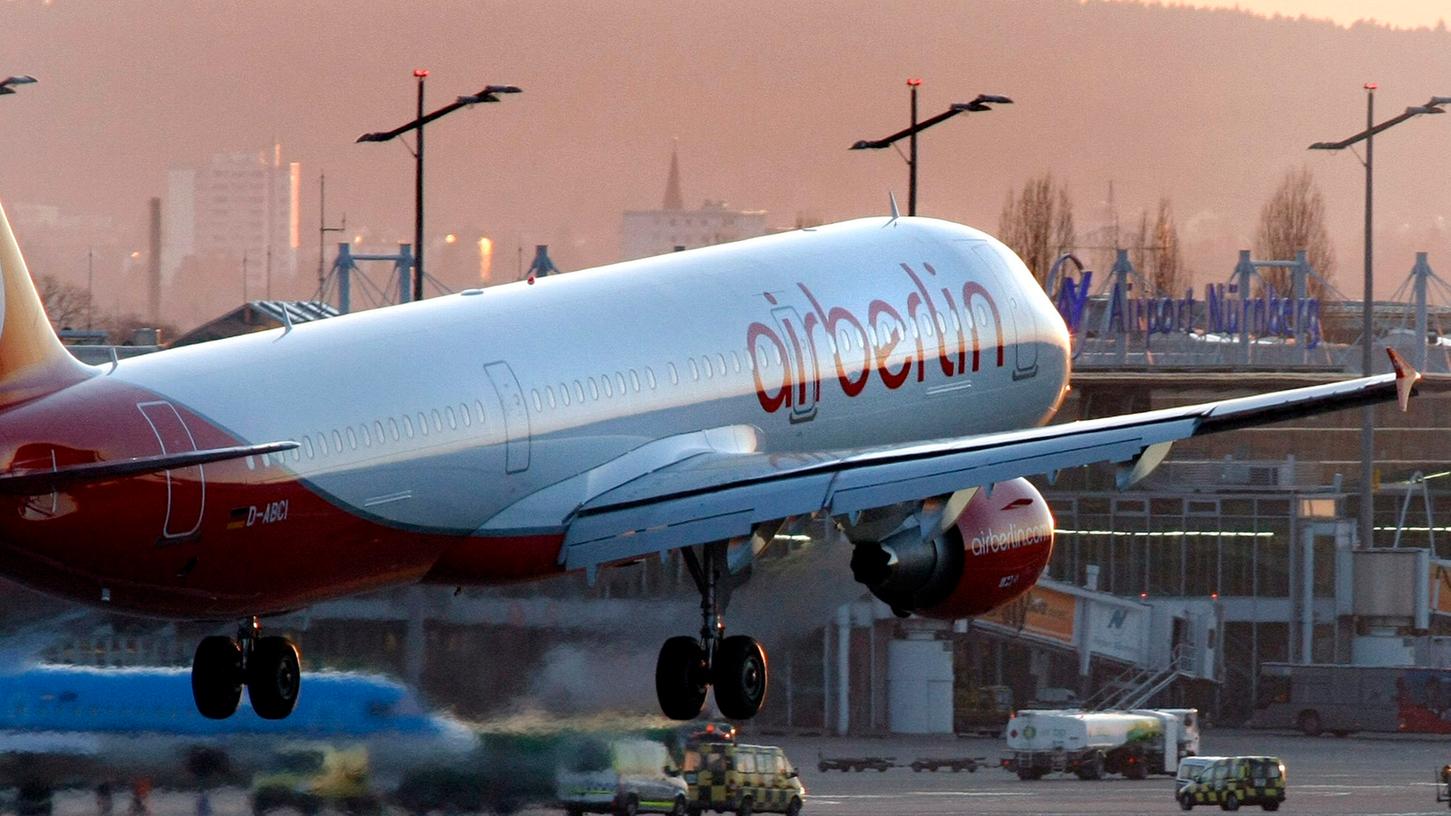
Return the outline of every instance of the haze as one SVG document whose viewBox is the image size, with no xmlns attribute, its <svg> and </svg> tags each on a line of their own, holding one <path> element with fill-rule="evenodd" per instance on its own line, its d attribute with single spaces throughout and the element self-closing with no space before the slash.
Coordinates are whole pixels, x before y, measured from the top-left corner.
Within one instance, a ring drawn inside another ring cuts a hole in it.
<svg viewBox="0 0 1451 816">
<path fill-rule="evenodd" d="M 360 133 L 394 127 L 412 117 L 415 67 L 429 68 L 429 109 L 490 83 L 520 84 L 525 93 L 455 114 L 427 131 L 429 234 L 495 241 L 496 278 L 512 279 L 518 246 L 546 243 L 566 271 L 618 259 L 620 212 L 660 206 L 672 143 L 678 143 L 687 207 L 720 198 L 739 208 L 768 210 L 772 226 L 886 213 L 889 189 L 905 202 L 906 166 L 892 151 L 847 151 L 854 140 L 884 136 L 907 124 L 906 77 L 921 76 L 923 116 L 981 92 L 1008 94 L 1017 104 L 958 118 L 922 138 L 920 211 L 994 230 L 1005 194 L 1039 172 L 1050 171 L 1070 185 L 1081 235 L 1104 225 L 1109 184 L 1125 224 L 1166 195 L 1174 204 L 1190 265 L 1202 281 L 1227 278 L 1237 249 L 1250 246 L 1257 212 L 1286 169 L 1308 162 L 1327 198 L 1345 292 L 1358 293 L 1363 172 L 1354 155 L 1306 151 L 1310 142 L 1347 137 L 1365 126 L 1364 81 L 1377 80 L 1377 119 L 1451 91 L 1451 33 L 1272 18 L 1244 12 L 1076 0 L 792 3 L 743 0 L 727 7 L 655 2 L 354 2 L 209 4 L 164 0 L 114 2 L 0 0 L 0 74 L 33 73 L 42 81 L 0 101 L 0 198 L 7 204 L 51 204 L 72 215 L 108 217 L 114 234 L 83 238 L 144 248 L 146 200 L 164 194 L 168 167 L 280 142 L 284 160 L 302 162 L 302 279 L 278 288 L 278 295 L 307 296 L 317 285 L 317 174 L 328 173 L 328 207 L 376 247 L 412 239 L 412 160 L 402 144 L 353 144 Z M 1451 117 L 1421 117 L 1376 140 L 1377 274 L 1385 295 L 1407 274 L 1417 249 L 1430 250 L 1433 267 L 1451 272 L 1445 229 Z M 97 302 L 139 303 L 140 281 L 134 263 L 96 269 Z M 241 300 L 233 281 L 219 281 L 215 301 L 172 316 L 184 325 Z M 1375 12 L 1399 26 L 1420 25 L 1430 5 L 1381 3 Z M 32 270 L 85 282 L 83 251 Z M 1294 13 L 1289 0 L 1240 6 Z"/>
</svg>

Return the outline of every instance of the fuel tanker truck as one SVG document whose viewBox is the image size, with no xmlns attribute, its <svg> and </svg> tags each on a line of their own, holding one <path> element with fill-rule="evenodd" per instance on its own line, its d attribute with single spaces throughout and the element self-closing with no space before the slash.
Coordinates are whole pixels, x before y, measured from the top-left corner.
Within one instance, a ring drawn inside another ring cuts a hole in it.
<svg viewBox="0 0 1451 816">
<path fill-rule="evenodd" d="M 1073 710 L 1025 710 L 1015 713 L 1006 726 L 1007 749 L 1002 758 L 1002 766 L 1024 780 L 1037 780 L 1049 772 L 1072 773 L 1084 780 L 1099 779 L 1105 774 L 1120 774 L 1129 779 L 1144 779 L 1150 774 L 1175 774 L 1180 758 L 1198 753 L 1197 712 L 1191 709 L 1137 710 L 1129 712 L 1088 712 Z"/>
</svg>

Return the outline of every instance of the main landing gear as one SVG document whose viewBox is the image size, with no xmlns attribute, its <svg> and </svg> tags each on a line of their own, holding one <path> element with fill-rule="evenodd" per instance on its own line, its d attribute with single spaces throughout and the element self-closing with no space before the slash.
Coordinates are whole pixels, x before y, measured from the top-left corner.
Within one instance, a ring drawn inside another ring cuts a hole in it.
<svg viewBox="0 0 1451 816">
<path fill-rule="evenodd" d="M 657 695 L 663 712 L 672 719 L 689 720 L 699 715 L 709 687 L 714 686 L 716 702 L 725 717 L 738 720 L 751 718 L 760 710 L 766 696 L 768 676 L 767 656 L 762 646 L 753 638 L 742 635 L 725 637 L 718 590 L 726 549 L 724 542 L 704 546 L 701 558 L 690 547 L 682 550 L 685 563 L 701 594 L 702 629 L 699 639 L 687 636 L 672 637 L 665 642 L 659 654 L 656 671 Z"/>
<path fill-rule="evenodd" d="M 192 671 L 192 688 L 198 712 L 209 719 L 226 719 L 234 713 L 239 705 L 242 686 L 246 684 L 252 707 L 259 717 L 273 720 L 286 718 L 295 708 L 300 688 L 300 656 L 296 644 L 283 636 L 260 636 L 260 622 L 254 617 L 239 626 L 238 637 L 214 636 L 203 638 L 196 651 Z"/>
</svg>

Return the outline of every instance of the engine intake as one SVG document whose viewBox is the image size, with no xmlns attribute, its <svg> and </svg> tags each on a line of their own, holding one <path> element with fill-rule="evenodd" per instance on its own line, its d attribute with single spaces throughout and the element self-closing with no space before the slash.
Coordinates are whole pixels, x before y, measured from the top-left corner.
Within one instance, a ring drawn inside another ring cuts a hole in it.
<svg viewBox="0 0 1451 816">
<path fill-rule="evenodd" d="M 1016 599 L 1035 584 L 1051 556 L 1053 541 L 1053 518 L 1042 495 L 1024 478 L 997 484 L 989 497 L 987 490 L 978 490 L 942 532 L 925 536 L 915 517 L 879 541 L 858 541 L 850 561 L 855 578 L 899 614 L 916 613 L 936 618 L 953 619 L 982 614 Z"/>
</svg>

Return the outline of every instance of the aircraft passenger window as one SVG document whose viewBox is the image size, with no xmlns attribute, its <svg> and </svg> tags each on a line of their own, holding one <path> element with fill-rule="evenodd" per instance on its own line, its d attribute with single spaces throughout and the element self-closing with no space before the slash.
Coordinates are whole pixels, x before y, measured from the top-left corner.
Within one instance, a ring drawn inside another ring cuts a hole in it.
<svg viewBox="0 0 1451 816">
<path fill-rule="evenodd" d="M 585 402 L 585 395 L 583 387 L 580 380 L 576 379 L 574 382 L 574 390 L 577 401 L 581 403 Z"/>
<path fill-rule="evenodd" d="M 553 409 L 557 407 L 555 395 L 552 386 L 545 386 L 545 392 L 546 400 L 550 408 Z"/>
<path fill-rule="evenodd" d="M 535 389 L 531 389 L 532 398 L 536 412 L 536 413 L 542 411 L 543 407 L 543 401 L 540 393 L 537 388 Z"/>
<path fill-rule="evenodd" d="M 741 369 L 740 355 L 732 349 L 731 354 L 734 372 L 739 373 Z"/>
<path fill-rule="evenodd" d="M 617 371 L 615 374 L 616 389 L 623 397 L 627 392 L 625 379 L 622 373 Z"/>
<path fill-rule="evenodd" d="M 441 433 L 443 430 L 442 418 L 438 409 L 432 409 L 431 413 L 432 415 L 434 431 Z"/>
<path fill-rule="evenodd" d="M 920 330 L 921 335 L 929 338 L 935 335 L 932 323 L 929 317 L 925 314 L 919 316 Z"/>
<path fill-rule="evenodd" d="M 358 445 L 356 435 L 354 430 L 350 425 L 346 430 L 346 436 L 349 448 L 356 451 Z"/>
<path fill-rule="evenodd" d="M 400 441 L 400 435 L 399 426 L 396 418 L 390 417 L 388 421 L 389 434 L 394 442 Z"/>
<path fill-rule="evenodd" d="M 562 404 L 567 408 L 571 403 L 570 391 L 567 385 L 562 383 L 560 389 L 559 393 Z"/>
<path fill-rule="evenodd" d="M 315 454 L 312 441 L 309 436 L 304 435 L 302 438 L 304 451 L 307 459 L 312 460 Z"/>
<path fill-rule="evenodd" d="M 384 428 L 381 420 L 375 420 L 373 424 L 373 429 L 374 435 L 380 445 L 385 443 L 386 439 Z"/>
<path fill-rule="evenodd" d="M 698 381 L 700 378 L 700 373 L 698 365 L 694 358 L 689 358 L 689 365 L 691 372 L 693 381 Z"/>
<path fill-rule="evenodd" d="M 476 400 L 475 405 L 477 409 L 480 425 L 486 425 L 486 415 L 484 406 L 481 400 Z"/>
<path fill-rule="evenodd" d="M 601 376 L 601 384 L 604 395 L 608 398 L 613 396 L 613 388 L 610 376 L 606 374 Z"/>
<path fill-rule="evenodd" d="M 404 435 L 407 439 L 412 439 L 414 436 L 414 428 L 410 417 L 406 414 L 402 416 L 402 424 Z"/>
<path fill-rule="evenodd" d="M 673 385 L 679 385 L 679 377 L 678 372 L 673 362 L 667 364 L 671 383 Z"/>
<path fill-rule="evenodd" d="M 329 453 L 326 434 L 321 432 L 317 434 L 317 445 L 320 455 L 325 456 Z"/>
<path fill-rule="evenodd" d="M 457 422 L 456 415 L 451 405 L 445 407 L 445 416 L 450 430 L 457 430 Z M 534 389 L 534 399 L 536 406 L 536 410 L 542 410 L 538 390 Z"/>
<path fill-rule="evenodd" d="M 593 377 L 589 377 L 588 382 L 590 399 L 595 400 L 599 399 L 599 389 L 596 381 Z"/>
<path fill-rule="evenodd" d="M 372 443 L 371 437 L 368 426 L 365 424 L 361 424 L 358 429 L 358 434 L 364 447 L 370 447 Z"/>
<path fill-rule="evenodd" d="M 727 373 L 727 368 L 724 355 L 717 352 L 716 357 L 716 363 L 717 373 L 723 376 Z"/>
<path fill-rule="evenodd" d="M 637 393 L 641 391 L 640 379 L 635 369 L 630 369 L 629 374 L 631 389 Z"/>
<path fill-rule="evenodd" d="M 428 418 L 424 413 L 420 411 L 417 416 L 418 420 L 418 428 L 421 436 L 427 436 L 429 432 L 428 425 Z"/>
<path fill-rule="evenodd" d="M 645 371 L 646 383 L 651 390 L 655 389 L 657 385 L 657 381 L 652 367 L 646 366 Z"/>
<path fill-rule="evenodd" d="M 784 363 L 782 353 L 782 349 L 773 345 L 771 351 L 772 357 L 774 358 L 774 362 L 778 365 L 783 365 Z"/>
<path fill-rule="evenodd" d="M 940 314 L 936 314 L 934 319 L 939 333 L 946 335 L 948 332 L 944 320 Z"/>
<path fill-rule="evenodd" d="M 295 464 L 300 461 L 302 453 L 300 446 L 292 449 L 292 459 Z"/>
<path fill-rule="evenodd" d="M 471 426 L 471 418 L 469 410 L 466 404 L 462 403 L 458 406 L 458 415 L 462 425 L 466 428 Z M 551 406 L 552 404 L 552 393 L 551 395 Z"/>
<path fill-rule="evenodd" d="M 333 448 L 341 454 L 343 451 L 343 447 L 342 436 L 338 430 L 334 429 L 332 432 L 333 442 Z"/>
</svg>

